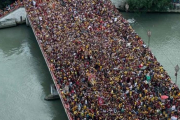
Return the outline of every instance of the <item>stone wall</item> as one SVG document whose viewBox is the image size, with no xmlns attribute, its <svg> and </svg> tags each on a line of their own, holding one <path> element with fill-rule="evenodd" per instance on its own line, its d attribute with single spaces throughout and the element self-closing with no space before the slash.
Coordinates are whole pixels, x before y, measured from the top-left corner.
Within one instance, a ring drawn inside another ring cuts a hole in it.
<svg viewBox="0 0 180 120">
<path fill-rule="evenodd" d="M 124 8 L 125 2 L 128 0 L 111 0 L 112 2 L 116 7 L 117 8 L 125 9 Z"/>
<path fill-rule="evenodd" d="M 6 19 L 15 19 L 16 23 L 20 23 L 21 21 L 21 17 L 22 15 L 22 20 L 25 21 L 26 17 L 26 13 L 25 8 L 21 7 L 23 8 L 20 8 L 10 13 L 4 17 L 0 19 L 0 23 L 2 21 L 6 21 Z"/>
<path fill-rule="evenodd" d="M 17 24 L 15 20 L 16 19 L 6 19 L 6 21 L 0 21 L 0 30 L 2 28 L 6 28 L 16 26 Z"/>
</svg>

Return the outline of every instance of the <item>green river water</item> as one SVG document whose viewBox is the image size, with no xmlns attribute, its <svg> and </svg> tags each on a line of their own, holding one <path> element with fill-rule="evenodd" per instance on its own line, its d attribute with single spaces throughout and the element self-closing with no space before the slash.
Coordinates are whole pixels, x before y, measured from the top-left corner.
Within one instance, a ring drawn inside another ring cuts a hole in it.
<svg viewBox="0 0 180 120">
<path fill-rule="evenodd" d="M 44 101 L 44 97 L 50 93 L 50 84 L 54 82 L 52 80 L 46 65 L 31 28 L 24 25 L 20 26 L 6 29 L 0 29 L 0 120 L 67 120 L 67 118 L 61 103 L 60 101 L 56 101 L 50 102 Z M 152 33 L 150 44 L 150 48 L 159 61 L 164 67 L 167 71 L 171 77 L 174 82 L 175 80 L 174 72 L 174 68 L 178 63 L 180 66 L 180 14 L 148 14 L 122 13 L 125 18 L 128 19 L 134 18 L 137 21 L 131 25 L 135 30 L 143 39 L 147 43 L 148 39 L 147 34 L 147 30 L 151 29 Z M 178 75 L 179 80 L 178 84 L 180 87 L 180 71 Z"/>
<path fill-rule="evenodd" d="M 135 23 L 131 24 L 131 25 L 139 35 L 144 41 L 147 45 L 148 44 L 148 40 L 147 31 L 150 30 L 152 34 L 151 35 L 150 41 L 150 45 L 149 45 L 152 52 L 156 57 L 157 59 L 161 64 L 171 77 L 173 82 L 175 82 L 175 72 L 174 67 L 178 64 L 180 67 L 180 14 L 175 14 L 155 13 L 157 14 L 151 13 L 146 14 L 128 13 L 122 13 L 123 15 L 126 19 L 130 19 L 134 18 L 135 19 Z M 179 79 L 178 86 L 180 86 L 180 73 L 179 71 L 178 77 Z"/>
<path fill-rule="evenodd" d="M 60 101 L 56 101 L 50 102 L 44 100 L 44 97 L 50 93 L 50 86 L 53 82 L 50 75 L 45 62 L 38 45 L 33 33 L 30 27 L 26 27 L 26 25 L 21 25 L 21 26 L 5 29 L 0 30 L 0 120 L 67 120 L 67 118 L 61 103 Z"/>
</svg>

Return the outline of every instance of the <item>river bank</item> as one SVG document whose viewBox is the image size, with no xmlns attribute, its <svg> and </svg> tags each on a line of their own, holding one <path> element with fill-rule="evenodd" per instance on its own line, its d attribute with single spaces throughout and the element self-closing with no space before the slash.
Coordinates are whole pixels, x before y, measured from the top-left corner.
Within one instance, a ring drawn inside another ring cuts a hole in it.
<svg viewBox="0 0 180 120">
<path fill-rule="evenodd" d="M 152 11 L 138 10 L 130 10 L 127 12 L 131 13 L 170 13 L 174 14 L 175 13 L 180 14 L 180 9 L 175 10 L 177 9 L 173 10 L 161 11 Z M 117 9 L 121 12 L 126 12 L 125 10 L 118 8 Z"/>
<path fill-rule="evenodd" d="M 10 12 L 4 16 L 0 18 L 0 28 L 5 28 L 12 27 L 16 26 L 20 24 L 25 24 L 26 22 L 26 12 L 24 8 L 25 7 L 17 7 L 17 8 L 12 10 L 12 12 Z"/>
</svg>

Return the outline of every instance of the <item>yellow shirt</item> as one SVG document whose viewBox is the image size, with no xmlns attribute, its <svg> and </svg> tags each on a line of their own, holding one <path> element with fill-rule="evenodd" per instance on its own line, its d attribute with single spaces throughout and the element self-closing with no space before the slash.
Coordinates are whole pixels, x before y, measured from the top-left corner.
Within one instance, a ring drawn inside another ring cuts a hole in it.
<svg viewBox="0 0 180 120">
<path fill-rule="evenodd" d="M 77 113 L 77 111 L 73 111 L 75 112 L 72 114 L 76 115 Z"/>
<path fill-rule="evenodd" d="M 118 107 L 121 108 L 122 107 L 122 103 L 120 103 Z"/>
<path fill-rule="evenodd" d="M 132 91 L 130 91 L 130 96 L 132 96 Z"/>
<path fill-rule="evenodd" d="M 87 107 L 86 106 L 85 104 L 83 108 L 85 111 Z"/>
</svg>

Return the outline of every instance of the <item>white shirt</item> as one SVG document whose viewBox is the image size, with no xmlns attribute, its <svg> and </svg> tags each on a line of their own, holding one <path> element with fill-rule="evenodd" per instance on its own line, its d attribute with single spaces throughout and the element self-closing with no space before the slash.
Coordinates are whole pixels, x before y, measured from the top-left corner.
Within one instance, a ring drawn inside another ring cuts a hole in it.
<svg viewBox="0 0 180 120">
<path fill-rule="evenodd" d="M 85 100 L 85 104 L 87 104 L 87 100 Z"/>
<path fill-rule="evenodd" d="M 114 18 L 115 23 L 117 20 L 117 18 Z"/>
<path fill-rule="evenodd" d="M 33 1 L 33 6 L 37 5 L 36 4 L 36 1 Z"/>
<path fill-rule="evenodd" d="M 176 106 L 174 104 L 171 109 L 174 110 L 176 109 Z"/>
<path fill-rule="evenodd" d="M 171 120 L 177 120 L 177 117 L 173 116 L 172 115 Z"/>
</svg>

